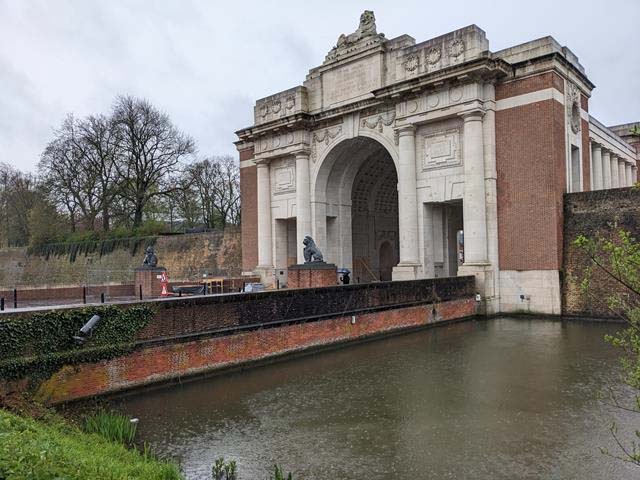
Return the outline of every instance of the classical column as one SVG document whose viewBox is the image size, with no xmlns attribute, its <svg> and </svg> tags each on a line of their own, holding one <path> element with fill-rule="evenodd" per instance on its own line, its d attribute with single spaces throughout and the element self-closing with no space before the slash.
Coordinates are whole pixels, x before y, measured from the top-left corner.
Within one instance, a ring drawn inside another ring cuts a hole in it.
<svg viewBox="0 0 640 480">
<path fill-rule="evenodd" d="M 482 121 L 483 129 L 484 175 L 486 206 L 487 252 L 487 260 L 491 265 L 487 268 L 493 271 L 493 275 L 484 278 L 484 295 L 486 303 L 486 313 L 495 313 L 499 311 L 499 299 L 500 295 L 499 272 L 498 218 L 497 211 L 497 174 L 496 161 L 495 88 L 493 84 L 487 82 L 484 86 L 484 103 L 485 113 Z"/>
<path fill-rule="evenodd" d="M 619 177 L 619 173 L 617 157 L 611 152 L 610 155 L 610 160 L 611 180 L 611 188 L 620 188 Z"/>
<path fill-rule="evenodd" d="M 399 138 L 398 192 L 400 251 L 400 260 L 394 278 L 402 279 L 415 278 L 418 261 L 418 232 L 417 209 L 416 182 L 415 135 L 415 127 L 410 125 L 400 128 L 398 132 Z"/>
<path fill-rule="evenodd" d="M 593 171 L 592 169 L 593 187 L 594 190 L 599 190 L 604 188 L 603 181 L 602 156 L 602 150 L 600 145 L 596 143 L 591 144 L 592 163 Z"/>
<path fill-rule="evenodd" d="M 632 185 L 634 185 L 636 184 L 638 180 L 637 175 L 637 166 L 632 166 Z"/>
<path fill-rule="evenodd" d="M 257 164 L 257 202 L 258 224 L 258 268 L 264 270 L 273 269 L 272 250 L 272 236 L 271 203 L 270 174 L 269 162 L 262 162 Z"/>
<path fill-rule="evenodd" d="M 463 205 L 464 253 L 464 265 L 484 265 L 488 263 L 487 256 L 487 238 L 485 196 L 484 167 L 483 142 L 482 136 L 483 132 L 482 120 L 484 111 L 480 109 L 476 109 L 460 114 L 464 121 L 463 132 L 463 156 L 465 183 Z"/>
<path fill-rule="evenodd" d="M 625 172 L 626 186 L 632 186 L 633 184 L 632 171 L 632 167 L 630 163 L 625 163 Z"/>
<path fill-rule="evenodd" d="M 619 182 L 619 187 L 623 188 L 627 186 L 626 175 L 625 165 L 625 161 L 621 157 L 617 157 L 618 162 Z"/>
<path fill-rule="evenodd" d="M 309 154 L 306 150 L 295 153 L 296 165 L 296 236 L 297 260 L 299 264 L 304 263 L 304 256 L 303 252 L 304 248 L 302 241 L 306 235 L 311 235 L 310 183 L 309 176 Z M 324 244 L 319 247 L 326 247 Z"/>
<path fill-rule="evenodd" d="M 607 149 L 602 149 L 601 156 L 602 160 L 603 180 L 603 188 L 608 189 L 612 188 L 611 167 L 610 157 L 610 153 Z"/>
</svg>

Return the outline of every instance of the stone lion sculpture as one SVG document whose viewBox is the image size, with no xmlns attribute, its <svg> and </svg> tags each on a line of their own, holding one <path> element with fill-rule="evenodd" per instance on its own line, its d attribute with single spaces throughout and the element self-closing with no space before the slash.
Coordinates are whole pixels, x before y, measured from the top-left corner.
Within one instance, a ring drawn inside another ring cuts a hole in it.
<svg viewBox="0 0 640 480">
<path fill-rule="evenodd" d="M 319 263 L 324 262 L 322 253 L 321 252 L 316 245 L 314 241 L 311 236 L 306 235 L 303 241 L 304 248 L 303 251 L 305 263 Z"/>
<path fill-rule="evenodd" d="M 148 246 L 145 252 L 145 256 L 143 262 L 143 267 L 148 268 L 155 268 L 157 265 L 158 261 L 153 246 Z"/>
<path fill-rule="evenodd" d="M 354 33 L 347 35 L 343 34 L 342 33 L 338 39 L 337 46 L 339 48 L 356 42 L 365 37 L 373 36 L 377 35 L 377 30 L 375 20 L 375 16 L 373 11 L 365 10 L 360 17 L 360 23 L 358 28 Z"/>
</svg>

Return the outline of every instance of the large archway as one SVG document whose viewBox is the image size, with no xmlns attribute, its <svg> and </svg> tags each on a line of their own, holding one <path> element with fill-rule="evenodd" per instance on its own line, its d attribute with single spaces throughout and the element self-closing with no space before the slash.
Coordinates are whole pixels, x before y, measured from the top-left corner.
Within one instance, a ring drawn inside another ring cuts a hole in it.
<svg viewBox="0 0 640 480">
<path fill-rule="evenodd" d="M 366 282 L 390 279 L 390 269 L 399 262 L 397 171 L 393 160 L 387 149 L 378 141 L 365 137 L 357 137 L 340 142 L 331 149 L 320 165 L 315 183 L 313 207 L 317 238 L 325 247 L 326 260 L 353 271 L 353 281 Z"/>
</svg>

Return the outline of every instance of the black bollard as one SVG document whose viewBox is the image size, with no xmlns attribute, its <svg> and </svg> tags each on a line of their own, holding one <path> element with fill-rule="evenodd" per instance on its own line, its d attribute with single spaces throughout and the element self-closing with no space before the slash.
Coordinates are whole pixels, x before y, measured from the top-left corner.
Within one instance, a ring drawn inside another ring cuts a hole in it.
<svg viewBox="0 0 640 480">
<path fill-rule="evenodd" d="M 139 288 L 139 299 L 142 300 L 143 298 L 142 290 L 142 286 L 140 283 Z"/>
<path fill-rule="evenodd" d="M 182 297 L 182 289 L 180 289 L 178 293 L 178 296 L 181 297 Z"/>
<path fill-rule="evenodd" d="M 5 300 L 3 296 L 1 299 L 0 297 L 0 311 L 4 311 L 5 305 Z"/>
<path fill-rule="evenodd" d="M 105 303 L 105 295 L 103 291 L 101 294 L 101 303 Z"/>
<path fill-rule="evenodd" d="M 17 309 L 17 304 L 18 306 L 17 299 L 17 290 L 18 289 L 14 288 L 13 293 L 13 299 L 14 309 Z"/>
<path fill-rule="evenodd" d="M 87 303 L 86 290 L 86 286 L 83 286 L 83 304 L 86 304 Z"/>
</svg>

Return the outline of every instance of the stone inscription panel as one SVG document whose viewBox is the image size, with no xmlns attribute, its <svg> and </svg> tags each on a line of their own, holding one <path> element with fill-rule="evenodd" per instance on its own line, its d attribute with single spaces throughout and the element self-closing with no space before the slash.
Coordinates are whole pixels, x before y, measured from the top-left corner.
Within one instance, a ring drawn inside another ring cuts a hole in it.
<svg viewBox="0 0 640 480">
<path fill-rule="evenodd" d="M 460 165 L 461 161 L 459 138 L 459 132 L 456 128 L 445 131 L 431 134 L 424 137 L 424 147 L 423 170 Z"/>
<path fill-rule="evenodd" d="M 377 55 L 376 57 L 365 59 L 345 65 L 323 73 L 323 87 L 324 108 L 326 108 L 344 101 L 364 96 L 377 88 L 381 87 L 381 58 Z"/>
</svg>

